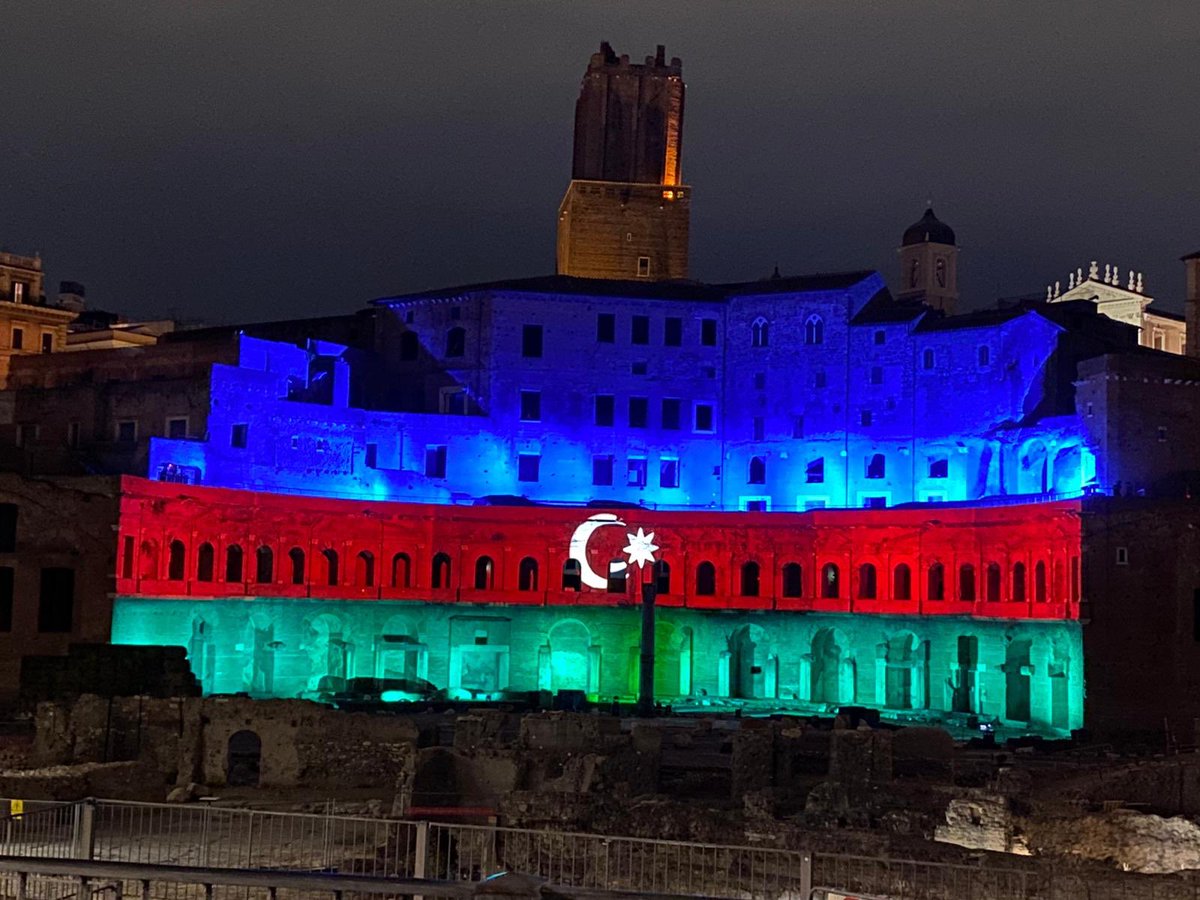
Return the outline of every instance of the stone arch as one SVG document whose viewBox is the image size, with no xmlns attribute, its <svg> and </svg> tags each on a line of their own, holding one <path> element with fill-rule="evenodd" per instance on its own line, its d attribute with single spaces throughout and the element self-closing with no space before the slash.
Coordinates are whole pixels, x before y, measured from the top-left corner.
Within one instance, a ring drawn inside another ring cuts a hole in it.
<svg viewBox="0 0 1200 900">
<path fill-rule="evenodd" d="M 563 562 L 562 573 L 562 590 L 579 592 L 582 588 L 582 566 L 579 560 L 569 558 Z"/>
<path fill-rule="evenodd" d="M 728 637 L 728 696 L 746 699 L 777 697 L 778 685 L 777 672 L 771 670 L 776 664 L 776 658 L 768 652 L 768 634 L 761 626 L 752 624 L 739 627 Z"/>
<path fill-rule="evenodd" d="M 1083 482 L 1083 458 L 1081 446 L 1077 444 L 1070 444 L 1059 449 L 1054 457 L 1052 473 L 1052 488 L 1055 493 L 1064 494 L 1075 494 L 1082 490 Z"/>
<path fill-rule="evenodd" d="M 375 587 L 375 556 L 370 550 L 362 550 L 357 555 L 355 560 L 356 572 L 356 584 L 360 587 Z"/>
<path fill-rule="evenodd" d="M 893 709 L 920 709 L 927 705 L 928 692 L 925 647 L 913 632 L 904 630 L 890 636 L 882 646 L 877 674 L 877 696 L 885 707 Z"/>
<path fill-rule="evenodd" d="M 272 548 L 266 545 L 260 545 L 256 551 L 256 583 L 263 584 L 268 584 L 273 582 L 274 578 L 274 560 Z"/>
<path fill-rule="evenodd" d="M 488 554 L 476 558 L 474 569 L 474 590 L 490 590 L 494 588 L 495 568 L 493 559 Z"/>
<path fill-rule="evenodd" d="M 392 559 L 391 587 L 396 588 L 406 588 L 411 587 L 412 559 L 407 553 L 397 552 Z"/>
<path fill-rule="evenodd" d="M 272 695 L 274 690 L 275 651 L 279 648 L 275 638 L 275 622 L 264 612 L 253 612 L 246 623 L 242 644 L 245 661 L 242 674 L 242 689 L 253 695 Z"/>
<path fill-rule="evenodd" d="M 855 698 L 854 681 L 854 664 L 850 654 L 850 643 L 845 634 L 839 628 L 819 628 L 812 637 L 809 665 L 810 698 L 813 702 L 830 704 L 853 703 Z"/>
<path fill-rule="evenodd" d="M 306 620 L 307 630 L 304 647 L 309 661 L 309 669 L 307 685 L 308 690 L 322 690 L 339 689 L 352 674 L 353 645 L 346 640 L 341 619 L 330 613 L 321 613 Z"/>
<path fill-rule="evenodd" d="M 1004 666 L 1005 678 L 1005 718 L 1011 721 L 1027 723 L 1031 720 L 1032 644 L 1031 639 L 1016 639 L 1010 638 L 1007 643 Z"/>
<path fill-rule="evenodd" d="M 291 583 L 294 585 L 303 585 L 305 582 L 305 553 L 303 549 L 297 546 L 291 548 L 288 553 L 291 571 L 290 576 Z"/>
<path fill-rule="evenodd" d="M 537 561 L 531 557 L 525 557 L 520 560 L 518 571 L 518 590 L 533 592 L 538 590 L 539 569 Z"/>
<path fill-rule="evenodd" d="M 452 587 L 451 580 L 451 560 L 449 555 L 444 552 L 439 552 L 434 555 L 431 564 L 431 587 L 435 589 L 448 589 Z"/>
<path fill-rule="evenodd" d="M 594 696 L 599 692 L 599 648 L 594 646 L 591 631 L 583 622 L 575 618 L 564 618 L 555 622 L 548 631 L 545 645 L 539 655 L 539 679 L 541 688 L 549 691 L 570 690 L 582 691 Z"/>
<path fill-rule="evenodd" d="M 227 746 L 225 781 L 228 786 L 245 787 L 256 787 L 260 784 L 262 743 L 257 733 L 248 729 L 235 732 L 230 736 Z"/>
</svg>

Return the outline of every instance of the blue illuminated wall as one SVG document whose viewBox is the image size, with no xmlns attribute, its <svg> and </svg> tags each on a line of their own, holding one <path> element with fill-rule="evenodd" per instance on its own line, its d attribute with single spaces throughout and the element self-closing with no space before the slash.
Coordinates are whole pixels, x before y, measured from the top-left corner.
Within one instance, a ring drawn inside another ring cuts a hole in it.
<svg viewBox="0 0 1200 900">
<path fill-rule="evenodd" d="M 941 319 L 891 300 L 877 274 L 861 274 L 831 288 L 782 290 L 767 283 L 667 296 L 603 296 L 496 287 L 383 301 L 379 364 L 356 374 L 345 349 L 327 343 L 304 349 L 242 337 L 239 366 L 213 366 L 208 439 L 204 441 L 153 440 L 149 477 L 183 477 L 211 485 L 370 499 L 463 502 L 490 495 L 519 495 L 541 501 L 579 502 L 600 498 L 658 506 L 773 509 L 968 500 L 1020 494 L 1076 494 L 1095 477 L 1095 457 L 1072 404 L 1056 396 L 1053 379 L 1064 328 L 1035 310 Z M 425 413 L 352 408 L 349 385 L 356 377 L 376 379 L 363 396 L 405 396 Z M 537 354 L 526 343 L 530 326 L 542 335 Z M 599 322 L 611 315 L 610 334 Z"/>
</svg>

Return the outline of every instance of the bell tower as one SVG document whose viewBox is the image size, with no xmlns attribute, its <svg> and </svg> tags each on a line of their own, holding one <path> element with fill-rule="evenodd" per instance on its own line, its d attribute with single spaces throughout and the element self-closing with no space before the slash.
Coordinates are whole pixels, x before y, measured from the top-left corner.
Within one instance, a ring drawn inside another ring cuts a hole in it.
<svg viewBox="0 0 1200 900">
<path fill-rule="evenodd" d="M 958 302 L 957 273 L 957 249 L 954 230 L 938 219 L 930 206 L 920 220 L 905 230 L 899 250 L 900 264 L 900 284 L 896 298 L 919 300 L 948 314 L 954 314 Z"/>
<path fill-rule="evenodd" d="M 691 188 L 682 184 L 681 163 L 684 92 L 680 59 L 667 61 L 663 45 L 642 64 L 631 64 L 627 55 L 617 56 L 608 43 L 602 43 L 599 52 L 592 55 L 576 103 L 572 179 L 559 209 L 557 235 L 557 273 L 587 278 L 664 280 L 687 278 Z"/>
</svg>

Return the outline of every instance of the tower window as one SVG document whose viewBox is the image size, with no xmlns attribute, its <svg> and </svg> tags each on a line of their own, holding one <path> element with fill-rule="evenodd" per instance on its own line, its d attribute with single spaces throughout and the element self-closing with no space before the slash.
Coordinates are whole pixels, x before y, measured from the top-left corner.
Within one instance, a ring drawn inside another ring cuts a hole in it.
<svg viewBox="0 0 1200 900">
<path fill-rule="evenodd" d="M 525 324 L 522 329 L 522 356 L 526 358 L 541 358 L 543 354 L 543 326 L 533 324 Z"/>
<path fill-rule="evenodd" d="M 521 421 L 530 422 L 539 422 L 541 419 L 541 410 L 540 405 L 541 395 L 541 391 L 530 391 L 522 390 L 520 393 L 520 417 Z"/>
<path fill-rule="evenodd" d="M 680 424 L 681 400 L 673 398 L 666 398 L 662 400 L 661 409 L 661 427 L 666 430 L 679 430 Z"/>
<path fill-rule="evenodd" d="M 634 428 L 643 428 L 647 427 L 648 415 L 648 399 L 644 397 L 631 397 L 629 400 L 629 427 Z"/>
<path fill-rule="evenodd" d="M 809 461 L 806 465 L 806 483 L 824 483 L 824 457 L 819 457 Z"/>
<path fill-rule="evenodd" d="M 824 335 L 824 330 L 823 321 L 820 316 L 813 314 L 806 320 L 805 327 L 805 344 L 810 345 L 819 345 L 823 343 Z"/>
<path fill-rule="evenodd" d="M 650 273 L 650 258 L 645 256 L 639 256 L 637 262 L 637 273 L 638 277 L 649 277 Z"/>
<path fill-rule="evenodd" d="M 647 345 L 650 341 L 650 320 L 648 316 L 642 315 L 634 315 L 631 320 L 631 343 L 637 345 Z"/>
<path fill-rule="evenodd" d="M 751 327 L 752 347 L 768 347 L 768 323 L 766 319 L 760 316 L 754 320 Z"/>
<path fill-rule="evenodd" d="M 865 474 L 868 479 L 881 479 L 885 477 L 886 463 L 884 454 L 874 454 L 866 460 L 866 470 Z"/>
<path fill-rule="evenodd" d="M 540 454 L 529 454 L 523 453 L 518 455 L 518 480 L 521 482 L 537 482 L 539 479 L 540 461 Z"/>
<path fill-rule="evenodd" d="M 714 432 L 714 412 L 712 404 L 696 404 L 695 409 L 695 419 L 694 430 L 698 432 Z"/>
<path fill-rule="evenodd" d="M 682 345 L 682 330 L 683 320 L 679 317 L 666 317 L 664 324 L 664 345 L 669 346 L 678 347 Z"/>
<path fill-rule="evenodd" d="M 596 395 L 594 399 L 594 424 L 598 426 L 612 426 L 614 423 L 614 397 L 611 395 Z"/>
<path fill-rule="evenodd" d="M 750 459 L 748 473 L 747 484 L 766 484 L 766 461 L 764 456 L 755 456 Z"/>
<path fill-rule="evenodd" d="M 717 346 L 717 320 L 706 318 L 701 320 L 701 345 L 713 347 Z"/>
<path fill-rule="evenodd" d="M 611 313 L 597 313 L 597 342 L 602 343 L 615 343 L 615 314 Z"/>
<path fill-rule="evenodd" d="M 647 460 L 643 457 L 630 457 L 627 462 L 627 486 L 644 487 L 647 481 Z"/>
<path fill-rule="evenodd" d="M 613 457 L 610 455 L 599 455 L 593 457 L 593 476 L 592 483 L 596 486 L 608 486 L 612 485 L 613 479 Z"/>
</svg>

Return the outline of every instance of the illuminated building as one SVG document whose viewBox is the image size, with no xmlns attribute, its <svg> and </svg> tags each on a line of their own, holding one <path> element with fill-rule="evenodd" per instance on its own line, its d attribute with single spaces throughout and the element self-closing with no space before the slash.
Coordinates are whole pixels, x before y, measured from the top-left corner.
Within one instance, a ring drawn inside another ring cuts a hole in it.
<svg viewBox="0 0 1200 900">
<path fill-rule="evenodd" d="M 43 295 L 42 258 L 0 252 L 0 389 L 6 386 L 12 357 L 21 355 L 53 353 L 65 348 L 68 324 L 77 317 L 75 311 L 56 305 L 49 305 Z M 36 439 L 36 425 L 16 436 L 19 441 Z"/>
</svg>

